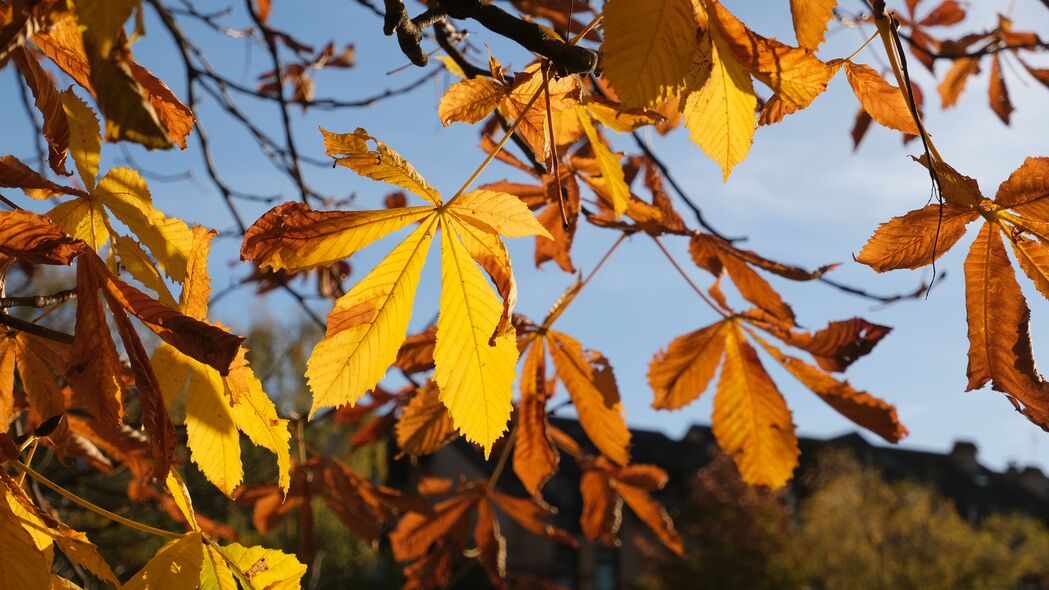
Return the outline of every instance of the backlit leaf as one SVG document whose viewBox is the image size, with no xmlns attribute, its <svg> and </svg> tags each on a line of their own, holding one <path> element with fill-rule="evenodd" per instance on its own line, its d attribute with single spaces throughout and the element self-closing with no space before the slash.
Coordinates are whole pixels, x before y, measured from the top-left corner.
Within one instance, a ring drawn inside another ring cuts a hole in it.
<svg viewBox="0 0 1049 590">
<path fill-rule="evenodd" d="M 502 307 L 453 228 L 445 222 L 442 226 L 442 248 L 440 313 L 437 324 L 437 339 L 434 354 L 436 365 L 434 376 L 440 390 L 440 399 L 448 409 L 457 428 L 466 439 L 483 447 L 487 456 L 496 440 L 505 432 L 511 409 L 512 386 L 518 354 L 513 329 L 491 338 L 499 322 Z"/>
<path fill-rule="evenodd" d="M 726 357 L 714 402 L 713 431 L 719 446 L 733 457 L 743 479 L 750 484 L 779 488 L 789 480 L 796 466 L 800 451 L 790 413 L 782 396 L 762 366 L 754 349 L 744 339 L 738 328 L 729 329 L 725 338 Z"/>
<path fill-rule="evenodd" d="M 313 397 L 312 416 L 319 408 L 353 403 L 380 380 L 393 362 L 406 333 L 420 273 L 432 240 L 435 220 L 426 221 L 400 244 L 373 270 L 337 301 L 329 316 L 325 336 L 313 351 L 306 374 Z"/>
<path fill-rule="evenodd" d="M 691 3 L 686 0 L 650 0 L 646 1 L 610 0 L 603 8 L 604 41 L 601 47 L 603 76 L 607 79 L 620 99 L 629 106 L 650 106 L 675 96 L 682 87 L 685 75 L 696 47 L 696 23 Z"/>
</svg>

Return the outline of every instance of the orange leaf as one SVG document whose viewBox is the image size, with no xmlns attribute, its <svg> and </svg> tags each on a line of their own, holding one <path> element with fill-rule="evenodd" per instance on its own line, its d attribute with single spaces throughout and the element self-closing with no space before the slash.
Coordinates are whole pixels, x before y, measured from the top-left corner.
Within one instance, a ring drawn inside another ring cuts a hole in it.
<svg viewBox="0 0 1049 590">
<path fill-rule="evenodd" d="M 723 322 L 715 324 L 676 338 L 669 345 L 666 351 L 659 351 L 653 358 L 649 366 L 648 379 L 655 396 L 652 407 L 656 409 L 679 409 L 697 399 L 706 390 L 720 363 L 724 352 Z"/>
<path fill-rule="evenodd" d="M 856 258 L 858 262 L 869 266 L 878 273 L 896 269 L 916 269 L 930 264 L 948 251 L 964 235 L 966 226 L 980 215 L 970 208 L 947 204 L 942 205 L 932 204 L 921 209 L 915 210 L 880 225 Z"/>
<path fill-rule="evenodd" d="M 1030 311 L 1015 276 L 997 228 L 986 222 L 975 241 L 965 261 L 966 304 L 969 342 L 968 390 L 978 389 L 990 381 L 994 390 L 1004 392 L 1026 407 L 1029 417 L 1033 414 L 1043 416 L 1049 411 L 1049 391 L 1035 367 L 1030 338 Z M 1042 420 L 1041 424 L 1044 428 L 1049 425 Z"/>
<path fill-rule="evenodd" d="M 896 443 L 908 434 L 907 429 L 900 423 L 894 406 L 863 391 L 857 391 L 846 381 L 841 381 L 818 369 L 784 353 L 758 337 L 764 349 L 801 382 L 842 415 L 857 424 L 877 434 L 891 443 Z"/>
<path fill-rule="evenodd" d="M 578 412 L 580 421 L 589 438 L 600 451 L 611 460 L 619 464 L 626 464 L 629 460 L 630 432 L 625 423 L 618 389 L 606 359 L 598 353 L 588 358 L 579 342 L 566 334 L 550 330 L 548 337 L 550 351 L 558 377 L 565 385 Z"/>
<path fill-rule="evenodd" d="M 1011 209 L 1027 217 L 1041 221 L 1049 221 L 1049 157 L 1030 157 L 1025 159 L 1024 163 L 1010 175 L 1008 179 L 1001 184 L 995 196 L 995 202 L 1000 206 Z"/>
<path fill-rule="evenodd" d="M 542 338 L 536 338 L 524 361 L 520 382 L 521 395 L 517 410 L 517 431 L 513 459 L 513 470 L 528 492 L 535 496 L 539 496 L 545 483 L 557 472 L 559 457 L 548 432 L 548 424 L 546 408 L 548 396 L 546 389 L 546 358 L 545 343 Z"/>
<path fill-rule="evenodd" d="M 791 0 L 790 5 L 793 20 L 794 28 L 799 45 L 814 52 L 823 41 L 829 20 L 833 17 L 833 11 L 837 4 L 837 0 Z"/>
<path fill-rule="evenodd" d="M 907 99 L 901 89 L 888 83 L 874 70 L 868 66 L 847 61 L 844 64 L 846 75 L 853 90 L 863 109 L 879 124 L 912 135 L 919 135 L 919 130 L 909 108 Z"/>
<path fill-rule="evenodd" d="M 753 485 L 763 485 L 773 488 L 781 487 L 790 479 L 800 453 L 790 412 L 782 396 L 762 366 L 754 349 L 745 340 L 736 326 L 726 334 L 726 359 L 714 401 L 713 432 L 719 446 L 733 457 L 744 480 Z"/>
<path fill-rule="evenodd" d="M 1003 123 L 1009 124 L 1011 114 L 1014 110 L 1011 102 L 1002 72 L 1000 54 L 996 52 L 992 56 L 990 76 L 989 93 L 989 99 L 991 108 Z"/>
<path fill-rule="evenodd" d="M 0 253 L 30 263 L 43 264 L 68 265 L 80 254 L 83 245 L 81 241 L 66 235 L 64 231 L 45 217 L 31 212 L 17 211 L 0 212 Z"/>
<path fill-rule="evenodd" d="M 405 406 L 402 414 L 396 425 L 396 439 L 401 450 L 410 455 L 423 455 L 433 453 L 442 447 L 457 434 L 453 423 L 444 405 L 439 401 L 437 385 L 433 381 L 429 381 L 419 388 L 409 403 Z"/>
</svg>

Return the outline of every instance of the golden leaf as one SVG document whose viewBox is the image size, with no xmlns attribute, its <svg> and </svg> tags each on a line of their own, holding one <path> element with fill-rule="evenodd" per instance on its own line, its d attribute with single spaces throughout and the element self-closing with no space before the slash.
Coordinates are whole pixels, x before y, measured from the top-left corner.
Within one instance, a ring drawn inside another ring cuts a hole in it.
<svg viewBox="0 0 1049 590">
<path fill-rule="evenodd" d="M 789 480 L 797 462 L 800 453 L 790 412 L 782 396 L 762 366 L 754 349 L 744 339 L 738 327 L 733 326 L 725 335 L 725 361 L 714 402 L 713 431 L 719 446 L 733 457 L 744 480 L 750 484 L 779 488 Z"/>
<path fill-rule="evenodd" d="M 603 76 L 607 79 L 618 97 L 629 106 L 651 106 L 677 95 L 684 84 L 684 78 L 696 47 L 696 24 L 692 4 L 687 0 L 610 0 L 603 8 L 603 28 L 605 32 L 601 48 Z"/>
</svg>

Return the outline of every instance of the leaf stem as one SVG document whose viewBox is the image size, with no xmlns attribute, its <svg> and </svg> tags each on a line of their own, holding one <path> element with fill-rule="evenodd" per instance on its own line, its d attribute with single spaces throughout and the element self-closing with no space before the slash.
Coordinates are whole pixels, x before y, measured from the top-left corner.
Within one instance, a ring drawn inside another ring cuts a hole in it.
<svg viewBox="0 0 1049 590">
<path fill-rule="evenodd" d="M 464 183 L 449 200 L 445 205 L 447 207 L 457 198 L 471 186 L 471 185 L 503 148 L 510 139 L 523 120 L 526 113 L 535 103 L 543 92 L 545 85 L 541 88 L 538 88 L 525 106 L 519 113 L 512 125 L 508 128 L 503 137 Z"/>
<path fill-rule="evenodd" d="M 850 61 L 860 53 L 864 49 L 876 38 L 880 35 L 876 30 L 862 45 L 851 54 L 842 61 Z"/>
<path fill-rule="evenodd" d="M 33 437 L 28 447 L 28 453 L 24 463 L 27 465 L 31 464 L 38 446 L 39 440 L 37 437 Z M 25 479 L 26 473 L 23 471 L 16 480 L 19 487 L 23 485 Z"/>
<path fill-rule="evenodd" d="M 98 506 L 87 500 L 61 487 L 19 460 L 11 460 L 12 465 L 24 474 L 27 474 L 39 483 L 50 489 L 56 493 L 90 511 L 129 527 L 153 535 L 169 538 L 181 538 L 184 534 L 157 528 L 124 517 Z"/>
<path fill-rule="evenodd" d="M 498 462 L 493 472 L 488 481 L 487 486 L 489 490 L 493 489 L 497 483 L 500 476 L 504 469 L 515 441 L 518 430 L 515 426 L 508 436 L 507 440 L 498 460 Z"/>
<path fill-rule="evenodd" d="M 730 317 L 705 294 L 685 271 L 671 254 L 665 247 L 657 236 L 651 236 L 659 248 L 667 259 L 693 290 L 704 302 L 725 319 Z"/>
<path fill-rule="evenodd" d="M 562 314 L 567 307 L 584 287 L 588 284 L 607 261 L 613 253 L 626 238 L 628 234 L 624 232 L 619 237 L 602 257 L 586 277 L 582 280 L 572 285 L 559 297 L 543 322 L 542 327 L 545 330 L 549 329 L 552 325 Z"/>
</svg>

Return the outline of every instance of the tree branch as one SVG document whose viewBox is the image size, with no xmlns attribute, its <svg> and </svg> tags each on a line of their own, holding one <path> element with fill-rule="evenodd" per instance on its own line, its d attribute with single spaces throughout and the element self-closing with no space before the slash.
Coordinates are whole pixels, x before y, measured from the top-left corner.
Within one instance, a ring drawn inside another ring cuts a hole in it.
<svg viewBox="0 0 1049 590">
<path fill-rule="evenodd" d="M 4 313 L 0 313 L 0 324 L 4 325 L 10 328 L 65 344 L 71 345 L 74 339 L 73 335 L 57 331 Z"/>
<path fill-rule="evenodd" d="M 53 306 L 76 298 L 76 289 L 68 289 L 48 295 L 42 295 L 15 297 L 0 297 L 0 308 L 21 307 L 26 307 L 41 308 Z"/>
<path fill-rule="evenodd" d="M 434 0 L 434 6 L 412 20 L 408 18 L 402 0 L 386 0 L 385 34 L 390 35 L 396 33 L 402 50 L 412 63 L 418 66 L 424 66 L 429 62 L 421 47 L 422 31 L 448 17 L 461 20 L 473 19 L 494 33 L 514 41 L 523 47 L 546 58 L 553 63 L 559 75 L 594 73 L 598 64 L 598 56 L 595 51 L 569 43 L 548 33 L 543 27 L 510 14 L 495 5 L 478 0 Z"/>
</svg>

